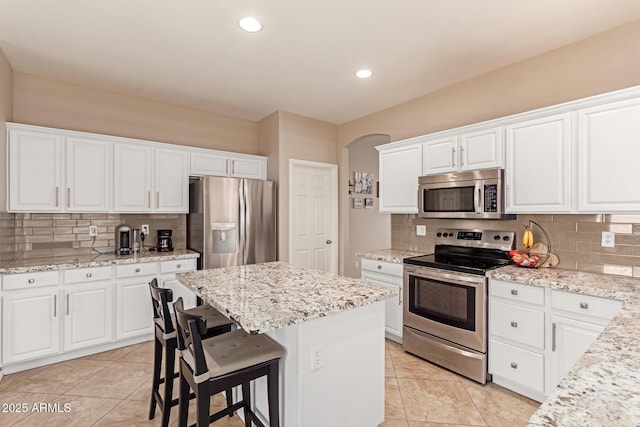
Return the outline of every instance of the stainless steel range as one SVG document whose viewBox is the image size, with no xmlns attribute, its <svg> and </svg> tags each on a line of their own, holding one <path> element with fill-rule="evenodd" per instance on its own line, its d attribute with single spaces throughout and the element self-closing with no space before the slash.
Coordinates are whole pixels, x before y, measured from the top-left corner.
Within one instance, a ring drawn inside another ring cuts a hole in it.
<svg viewBox="0 0 640 427">
<path fill-rule="evenodd" d="M 509 252 L 514 246 L 515 232 L 471 229 L 437 229 L 434 254 L 404 259 L 404 274 L 403 349 L 483 384 L 487 382 L 487 284 L 486 271 L 510 263 Z"/>
</svg>

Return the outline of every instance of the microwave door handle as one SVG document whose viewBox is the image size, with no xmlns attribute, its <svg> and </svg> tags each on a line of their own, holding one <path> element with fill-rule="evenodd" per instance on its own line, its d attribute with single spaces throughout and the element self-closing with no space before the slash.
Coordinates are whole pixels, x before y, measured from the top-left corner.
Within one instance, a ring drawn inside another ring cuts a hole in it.
<svg viewBox="0 0 640 427">
<path fill-rule="evenodd" d="M 482 184 L 478 183 L 476 186 L 475 190 L 477 195 L 478 196 L 474 198 L 475 200 L 475 213 L 480 214 L 482 214 L 483 195 L 482 190 Z"/>
</svg>

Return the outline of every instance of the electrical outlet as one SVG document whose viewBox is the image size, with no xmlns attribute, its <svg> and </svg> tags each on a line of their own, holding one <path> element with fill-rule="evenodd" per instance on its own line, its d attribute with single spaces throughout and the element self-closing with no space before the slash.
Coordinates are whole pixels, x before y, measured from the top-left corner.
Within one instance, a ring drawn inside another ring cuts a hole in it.
<svg viewBox="0 0 640 427">
<path fill-rule="evenodd" d="M 417 225 L 416 228 L 416 235 L 419 236 L 426 236 L 426 225 Z"/>
<path fill-rule="evenodd" d="M 98 233 L 97 230 L 97 226 L 89 226 L 89 236 L 92 237 L 96 237 Z"/>
<path fill-rule="evenodd" d="M 321 362 L 321 351 L 320 346 L 316 346 L 311 348 L 311 370 L 312 372 L 317 370 L 322 367 Z"/>
<path fill-rule="evenodd" d="M 608 247 L 612 248 L 615 247 L 615 233 L 613 232 L 608 232 L 604 231 L 602 232 L 601 243 L 601 247 Z"/>
<path fill-rule="evenodd" d="M 145 233 L 143 234 L 147 235 L 149 234 L 149 226 L 148 224 L 144 224 L 142 225 L 141 226 L 141 233 Z"/>
</svg>

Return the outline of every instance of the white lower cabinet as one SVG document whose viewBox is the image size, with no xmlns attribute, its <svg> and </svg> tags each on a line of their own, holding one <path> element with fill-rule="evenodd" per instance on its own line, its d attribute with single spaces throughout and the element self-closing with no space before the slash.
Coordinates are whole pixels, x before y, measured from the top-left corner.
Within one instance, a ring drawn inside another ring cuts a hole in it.
<svg viewBox="0 0 640 427">
<path fill-rule="evenodd" d="M 362 259 L 361 264 L 361 278 L 366 281 L 375 284 L 394 289 L 398 292 L 397 297 L 386 299 L 385 312 L 385 335 L 389 338 L 402 344 L 403 310 L 402 290 L 403 286 L 403 264 L 367 259 Z"/>
<path fill-rule="evenodd" d="M 2 325 L 2 365 L 53 355 L 59 352 L 60 330 L 59 290 L 57 286 L 52 286 L 26 291 L 5 292 L 3 296 Z"/>
<path fill-rule="evenodd" d="M 104 281 L 95 283 L 65 286 L 65 304 L 64 323 L 65 327 L 64 338 L 64 350 L 66 351 L 78 349 L 109 342 L 113 339 L 113 287 L 111 281 Z"/>
<path fill-rule="evenodd" d="M 152 333 L 153 321 L 153 311 L 150 297 L 149 282 L 154 277 L 150 276 L 141 281 L 121 282 L 116 283 L 116 339 L 121 339 L 133 337 L 140 335 Z"/>
<path fill-rule="evenodd" d="M 623 306 L 622 301 L 491 279 L 489 286 L 489 373 L 493 375 L 493 382 L 538 401 L 543 401 L 566 375 Z"/>
<path fill-rule="evenodd" d="M 182 260 L 178 260 L 164 261 L 160 263 L 160 278 L 161 286 L 172 290 L 174 303 L 179 297 L 182 297 L 184 306 L 186 308 L 194 308 L 197 304 L 197 296 L 193 291 L 175 279 L 175 273 L 181 272 L 196 271 L 196 260 L 192 259 Z M 172 311 L 172 304 L 170 304 L 170 308 Z"/>
</svg>

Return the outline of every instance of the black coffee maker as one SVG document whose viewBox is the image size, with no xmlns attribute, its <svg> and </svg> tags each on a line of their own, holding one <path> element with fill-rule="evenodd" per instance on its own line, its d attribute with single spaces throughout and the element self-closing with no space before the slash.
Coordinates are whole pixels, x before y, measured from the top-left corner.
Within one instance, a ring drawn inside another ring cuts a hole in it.
<svg viewBox="0 0 640 427">
<path fill-rule="evenodd" d="M 157 246 L 156 250 L 159 252 L 168 252 L 173 251 L 172 238 L 171 239 L 172 234 L 172 230 L 157 230 Z"/>
</svg>

